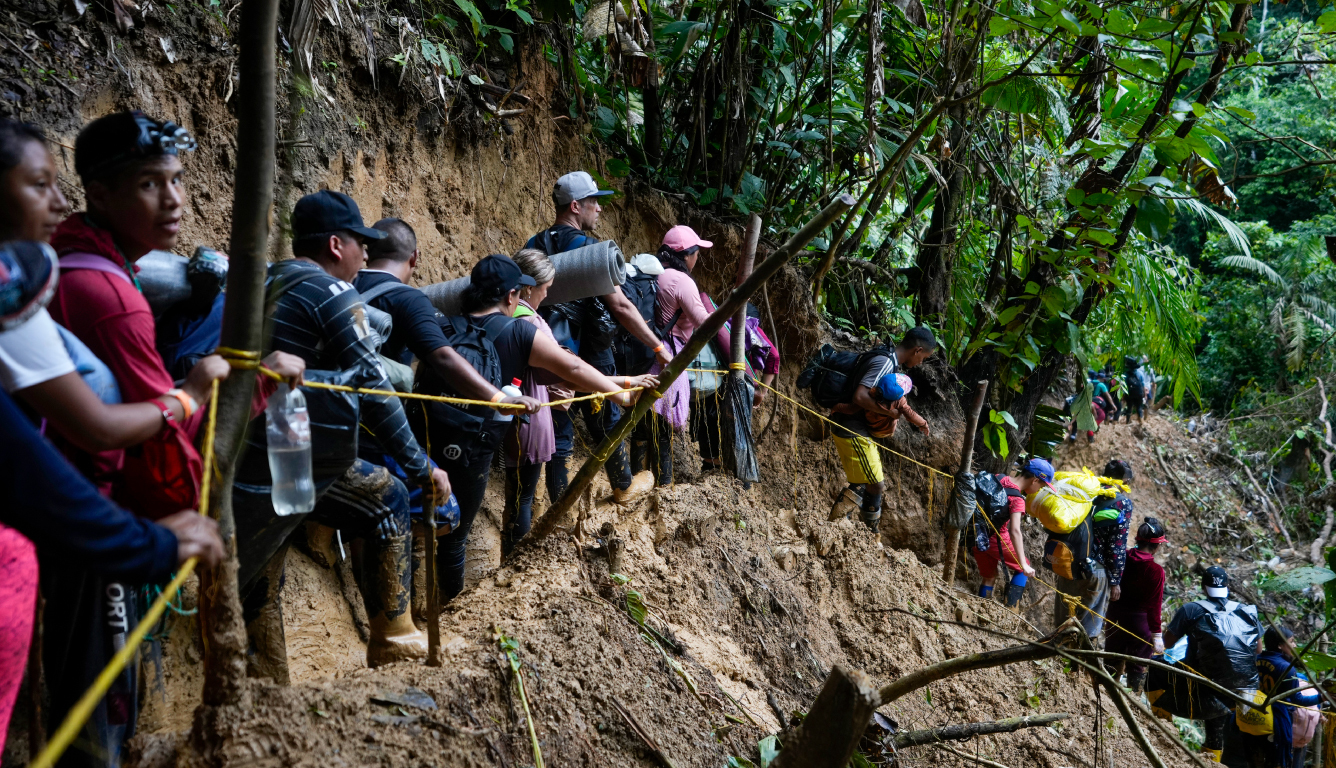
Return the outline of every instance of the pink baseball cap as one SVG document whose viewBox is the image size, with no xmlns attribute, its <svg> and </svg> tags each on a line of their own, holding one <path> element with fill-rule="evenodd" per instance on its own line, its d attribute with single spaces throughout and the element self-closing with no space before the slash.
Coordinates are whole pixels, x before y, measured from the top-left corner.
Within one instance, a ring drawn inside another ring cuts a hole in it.
<svg viewBox="0 0 1336 768">
<path fill-rule="evenodd" d="M 690 227 L 683 225 L 676 225 L 665 234 L 663 241 L 664 245 L 675 251 L 682 251 L 694 247 L 710 248 L 714 244 L 710 241 L 704 240 Z"/>
</svg>

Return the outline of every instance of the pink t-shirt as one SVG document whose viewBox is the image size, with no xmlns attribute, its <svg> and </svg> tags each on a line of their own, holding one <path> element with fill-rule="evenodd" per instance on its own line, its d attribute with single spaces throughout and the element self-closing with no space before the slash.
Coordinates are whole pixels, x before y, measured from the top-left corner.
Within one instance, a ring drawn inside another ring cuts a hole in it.
<svg viewBox="0 0 1336 768">
<path fill-rule="evenodd" d="M 698 327 L 705 321 L 709 314 L 700 297 L 699 289 L 690 275 L 670 267 L 658 276 L 657 320 L 660 326 L 667 325 L 677 313 L 678 317 L 669 334 L 680 345 L 686 342 Z"/>
</svg>

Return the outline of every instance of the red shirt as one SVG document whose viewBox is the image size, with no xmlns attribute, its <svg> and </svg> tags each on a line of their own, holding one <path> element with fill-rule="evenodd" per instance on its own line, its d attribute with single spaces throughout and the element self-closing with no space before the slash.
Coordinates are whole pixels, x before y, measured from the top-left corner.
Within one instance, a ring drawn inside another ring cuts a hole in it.
<svg viewBox="0 0 1336 768">
<path fill-rule="evenodd" d="M 1165 582 L 1164 568 L 1155 562 L 1153 554 L 1144 552 L 1138 549 L 1129 549 L 1123 577 L 1120 585 L 1122 594 L 1120 599 L 1110 605 L 1125 613 L 1145 613 L 1148 627 L 1152 633 L 1161 633 L 1162 619 L 1161 615 Z"/>
<path fill-rule="evenodd" d="M 155 344 L 155 322 L 148 302 L 131 281 L 107 272 L 90 269 L 63 269 L 49 311 L 52 317 L 86 344 L 94 354 L 108 366 L 117 379 L 123 403 L 142 402 L 160 396 L 173 387 L 173 380 L 167 372 Z M 123 270 L 125 262 L 115 244 L 110 232 L 90 224 L 81 212 L 67 218 L 56 231 L 52 243 L 59 255 L 88 254 L 106 259 L 112 266 Z M 112 496 L 124 459 L 124 450 L 118 450 L 89 454 L 66 444 L 66 453 L 93 481 L 104 495 Z M 193 438 L 203 415 L 198 413 L 182 425 Z"/>
</svg>

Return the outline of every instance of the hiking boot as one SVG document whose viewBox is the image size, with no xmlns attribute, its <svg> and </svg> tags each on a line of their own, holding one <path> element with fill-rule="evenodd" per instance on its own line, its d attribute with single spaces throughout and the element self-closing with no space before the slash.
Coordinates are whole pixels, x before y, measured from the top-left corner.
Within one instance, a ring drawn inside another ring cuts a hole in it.
<svg viewBox="0 0 1336 768">
<path fill-rule="evenodd" d="M 287 686 L 290 682 L 281 599 L 284 571 L 285 550 L 281 550 L 265 567 L 259 579 L 243 602 L 243 617 L 245 621 L 248 642 L 247 665 L 247 676 L 253 678 L 268 678 L 278 685 Z"/>
<path fill-rule="evenodd" d="M 653 472 L 649 470 L 645 470 L 633 476 L 630 486 L 626 489 L 613 489 L 613 495 L 614 501 L 621 505 L 629 504 L 649 494 L 657 485 Z"/>
<path fill-rule="evenodd" d="M 860 490 L 852 485 L 843 490 L 833 506 L 828 517 L 830 521 L 849 518 L 853 511 L 861 508 L 863 501 L 863 496 Z"/>
<path fill-rule="evenodd" d="M 410 604 L 411 582 L 410 560 L 411 534 L 391 537 L 388 541 L 365 541 L 364 576 L 362 580 L 362 590 L 370 625 L 370 639 L 367 646 L 367 663 L 370 668 L 401 661 L 421 660 L 426 657 L 428 649 L 426 634 L 415 626 L 411 617 Z"/>
</svg>

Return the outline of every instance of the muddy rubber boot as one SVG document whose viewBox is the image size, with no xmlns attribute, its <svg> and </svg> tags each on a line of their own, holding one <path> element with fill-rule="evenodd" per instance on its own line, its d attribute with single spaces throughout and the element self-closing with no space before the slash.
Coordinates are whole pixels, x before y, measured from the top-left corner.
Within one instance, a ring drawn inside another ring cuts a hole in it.
<svg viewBox="0 0 1336 768">
<path fill-rule="evenodd" d="M 306 545 L 302 548 L 320 567 L 333 568 L 338 562 L 338 546 L 335 539 L 336 530 L 332 527 L 308 520 L 303 523 Z"/>
<path fill-rule="evenodd" d="M 1223 750 L 1221 749 L 1215 749 L 1203 748 L 1201 751 L 1202 758 L 1208 763 L 1221 763 Z"/>
<path fill-rule="evenodd" d="M 1142 693 L 1148 670 L 1144 669 L 1129 670 L 1127 674 L 1127 687 L 1134 693 Z"/>
<path fill-rule="evenodd" d="M 652 491 L 656 486 L 656 481 L 653 472 L 646 470 L 634 475 L 629 486 L 626 490 L 614 489 L 613 494 L 614 500 L 619 504 L 628 504 L 643 497 Z"/>
<path fill-rule="evenodd" d="M 281 599 L 284 571 L 285 549 L 281 549 L 270 561 L 243 602 L 243 613 L 248 639 L 247 676 L 253 678 L 269 678 L 277 685 L 287 686 L 290 682 Z"/>
<path fill-rule="evenodd" d="M 882 494 L 873 494 L 865 492 L 863 498 L 863 502 L 860 507 L 860 519 L 875 534 L 879 534 L 879 524 L 881 516 Z"/>
<path fill-rule="evenodd" d="M 1006 590 L 1005 599 L 1005 603 L 1007 607 L 1019 612 L 1019 606 L 1023 596 L 1028 579 L 1024 574 L 1016 574 L 1008 584 Z"/>
<path fill-rule="evenodd" d="M 849 518 L 853 511 L 861 508 L 863 501 L 862 487 L 851 484 L 843 490 L 832 507 L 828 517 L 829 522 Z"/>
<path fill-rule="evenodd" d="M 410 612 L 411 573 L 410 568 L 410 534 L 392 538 L 388 541 L 366 540 L 364 546 L 364 572 L 362 588 L 370 625 L 370 637 L 367 647 L 367 667 L 374 668 L 390 663 L 425 659 L 428 650 L 427 635 L 413 624 Z"/>
<path fill-rule="evenodd" d="M 508 559 L 514 548 L 513 529 L 519 510 L 521 488 L 519 474 L 516 469 L 508 469 L 502 472 L 504 479 L 504 501 L 500 534 L 501 557 L 503 562 Z"/>
</svg>

